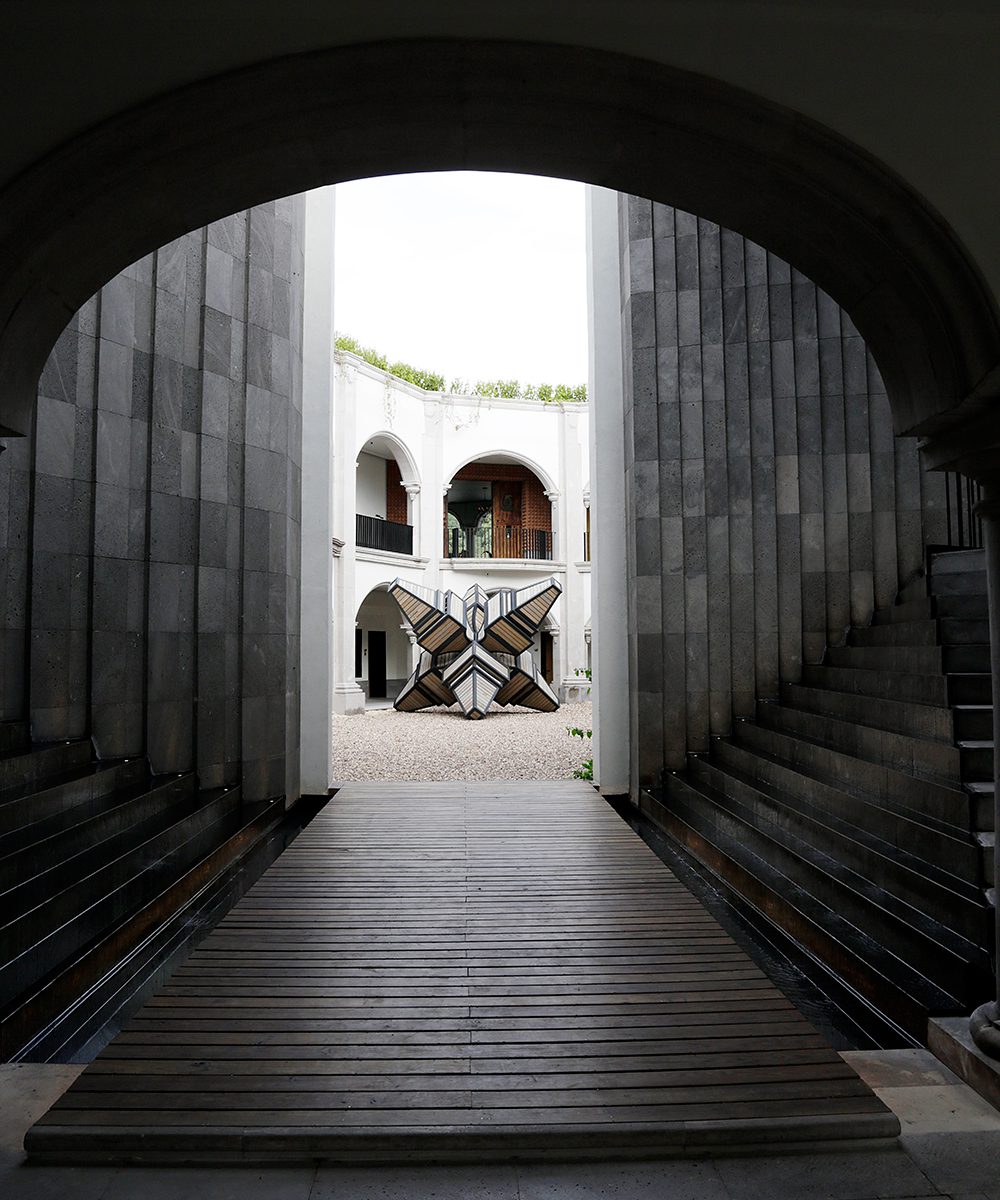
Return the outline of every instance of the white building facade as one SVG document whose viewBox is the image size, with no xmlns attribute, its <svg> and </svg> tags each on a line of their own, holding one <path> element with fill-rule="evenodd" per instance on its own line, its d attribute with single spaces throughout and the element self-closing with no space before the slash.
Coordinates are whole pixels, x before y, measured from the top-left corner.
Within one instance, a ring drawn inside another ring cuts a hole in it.
<svg viewBox="0 0 1000 1200">
<path fill-rule="evenodd" d="M 415 664 L 417 650 L 411 630 L 385 589 L 395 578 L 433 589 L 463 592 L 476 583 L 488 591 L 527 586 L 553 576 L 563 589 L 535 643 L 536 662 L 562 701 L 588 694 L 583 669 L 590 666 L 591 572 L 589 537 L 589 406 L 585 403 L 544 403 L 425 391 L 371 365 L 352 353 L 337 351 L 333 371 L 333 530 L 334 566 L 333 707 L 338 714 L 362 712 L 368 702 L 394 699 Z"/>
</svg>

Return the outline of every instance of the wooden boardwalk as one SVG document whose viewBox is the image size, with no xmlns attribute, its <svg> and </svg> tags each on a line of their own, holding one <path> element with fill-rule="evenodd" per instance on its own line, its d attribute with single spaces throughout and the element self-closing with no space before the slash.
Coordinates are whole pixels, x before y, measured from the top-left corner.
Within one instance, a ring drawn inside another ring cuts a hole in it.
<svg viewBox="0 0 1000 1200">
<path fill-rule="evenodd" d="M 260 1161 L 294 1159 L 369 1161 L 707 1152 L 711 1149 L 895 1136 L 896 1119 L 616 814 L 583 782 L 349 784 L 330 803 L 29 1134 L 25 1145 L 35 1161 Z"/>
</svg>

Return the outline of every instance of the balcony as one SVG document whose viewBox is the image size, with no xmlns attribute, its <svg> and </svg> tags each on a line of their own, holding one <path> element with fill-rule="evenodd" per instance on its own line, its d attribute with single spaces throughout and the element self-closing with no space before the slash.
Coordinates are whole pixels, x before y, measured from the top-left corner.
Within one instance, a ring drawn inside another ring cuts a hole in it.
<svg viewBox="0 0 1000 1200">
<path fill-rule="evenodd" d="M 413 555 L 413 529 L 411 525 L 392 522 L 375 517 L 356 514 L 356 543 L 358 547 L 393 553 L 408 555 Z"/>
<path fill-rule="evenodd" d="M 457 526 L 448 530 L 445 536 L 444 556 L 452 559 L 471 558 L 515 559 L 528 560 L 553 560 L 553 539 L 551 530 L 535 529 L 509 526 L 472 528 Z"/>
</svg>

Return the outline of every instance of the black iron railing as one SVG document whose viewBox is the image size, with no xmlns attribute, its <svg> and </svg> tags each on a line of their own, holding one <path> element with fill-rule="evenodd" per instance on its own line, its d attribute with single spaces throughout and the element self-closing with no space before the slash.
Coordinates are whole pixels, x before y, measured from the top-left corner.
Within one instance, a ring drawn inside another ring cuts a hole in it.
<svg viewBox="0 0 1000 1200">
<path fill-rule="evenodd" d="M 948 545 L 960 548 L 982 549 L 982 522 L 973 509 L 981 498 L 982 488 L 979 482 L 958 473 L 948 472 L 945 476 L 946 507 L 948 527 Z"/>
<path fill-rule="evenodd" d="M 356 545 L 360 547 L 409 555 L 413 554 L 413 526 L 388 521 L 375 517 L 356 514 Z"/>
<path fill-rule="evenodd" d="M 461 558 L 529 559 L 552 560 L 552 531 L 510 526 L 499 526 L 492 529 L 485 528 L 453 527 L 445 532 L 444 557 Z"/>
</svg>

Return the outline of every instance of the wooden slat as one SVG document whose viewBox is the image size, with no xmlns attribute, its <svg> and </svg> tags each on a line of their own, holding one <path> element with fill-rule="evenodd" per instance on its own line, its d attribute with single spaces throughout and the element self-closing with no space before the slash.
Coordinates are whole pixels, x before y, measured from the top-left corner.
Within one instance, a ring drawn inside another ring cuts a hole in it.
<svg viewBox="0 0 1000 1200">
<path fill-rule="evenodd" d="M 739 1145 L 820 1137 L 883 1137 L 894 1132 L 894 1118 L 692 896 L 585 783 L 355 784 L 343 789 L 34 1128 L 26 1141 L 32 1157 L 199 1159 L 288 1158 L 299 1144 L 305 1157 L 353 1160 L 367 1144 L 375 1158 L 409 1157 L 432 1145 L 437 1158 L 489 1144 L 491 1155 L 521 1154 L 528 1143 L 539 1153 L 584 1144 L 647 1151 L 657 1135 L 665 1145 L 697 1149 L 698 1131 L 730 1126 Z"/>
</svg>

